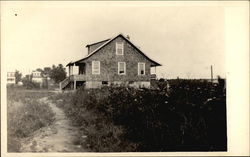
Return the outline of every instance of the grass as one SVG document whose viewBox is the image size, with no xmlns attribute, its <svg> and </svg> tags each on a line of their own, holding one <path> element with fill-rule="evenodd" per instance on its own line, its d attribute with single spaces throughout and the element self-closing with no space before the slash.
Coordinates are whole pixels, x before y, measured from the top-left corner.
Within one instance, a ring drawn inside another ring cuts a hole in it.
<svg viewBox="0 0 250 157">
<path fill-rule="evenodd" d="M 51 96 L 52 92 L 45 90 L 27 90 L 21 87 L 8 87 L 7 90 L 7 134 L 8 152 L 20 152 L 21 142 L 20 144 L 21 139 L 29 136 L 35 131 L 45 126 L 49 125 L 53 122 L 54 118 L 54 114 L 49 106 L 38 100 L 44 97 Z"/>
<path fill-rule="evenodd" d="M 22 87 L 17 87 L 9 86 L 11 87 L 7 87 L 7 100 L 10 101 L 18 101 L 16 102 L 32 99 L 36 100 L 40 98 L 49 96 L 53 94 L 54 94 L 54 93 L 45 89 L 26 89 Z"/>
</svg>

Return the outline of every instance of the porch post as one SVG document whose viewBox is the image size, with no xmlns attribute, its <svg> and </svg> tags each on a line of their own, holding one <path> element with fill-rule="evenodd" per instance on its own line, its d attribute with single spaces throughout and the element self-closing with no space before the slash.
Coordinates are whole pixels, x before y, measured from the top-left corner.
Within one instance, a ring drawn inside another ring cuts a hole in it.
<svg viewBox="0 0 250 157">
<path fill-rule="evenodd" d="M 74 80 L 74 90 L 76 90 L 76 80 Z"/>
<path fill-rule="evenodd" d="M 71 65 L 69 65 L 69 76 L 70 76 L 72 72 L 71 71 Z"/>
</svg>

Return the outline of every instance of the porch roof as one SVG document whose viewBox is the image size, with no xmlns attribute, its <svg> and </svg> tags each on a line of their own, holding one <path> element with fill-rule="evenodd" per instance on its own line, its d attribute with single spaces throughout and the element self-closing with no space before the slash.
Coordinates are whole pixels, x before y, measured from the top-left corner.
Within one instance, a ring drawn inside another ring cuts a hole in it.
<svg viewBox="0 0 250 157">
<path fill-rule="evenodd" d="M 69 66 L 73 66 L 75 63 L 71 61 L 72 62 L 69 62 L 66 66 L 66 67 Z"/>
<path fill-rule="evenodd" d="M 66 66 L 66 67 L 69 66 L 76 66 L 74 65 L 78 66 L 79 65 L 84 64 L 86 63 L 76 62 L 71 62 L 73 61 L 69 62 Z"/>
</svg>

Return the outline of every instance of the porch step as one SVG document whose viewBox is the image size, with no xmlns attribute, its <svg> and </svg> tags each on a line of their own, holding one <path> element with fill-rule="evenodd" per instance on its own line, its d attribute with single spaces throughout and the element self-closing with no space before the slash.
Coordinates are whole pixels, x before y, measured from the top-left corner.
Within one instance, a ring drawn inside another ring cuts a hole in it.
<svg viewBox="0 0 250 157">
<path fill-rule="evenodd" d="M 67 78 L 66 78 L 62 81 L 59 83 L 59 87 L 61 91 L 62 90 L 70 83 L 70 80 L 68 76 Z"/>
</svg>

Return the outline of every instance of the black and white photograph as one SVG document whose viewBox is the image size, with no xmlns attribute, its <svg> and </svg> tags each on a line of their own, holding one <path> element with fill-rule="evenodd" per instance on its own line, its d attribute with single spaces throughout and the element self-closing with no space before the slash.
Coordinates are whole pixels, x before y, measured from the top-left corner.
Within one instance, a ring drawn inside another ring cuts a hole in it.
<svg viewBox="0 0 250 157">
<path fill-rule="evenodd" d="M 249 107 L 249 89 L 246 89 L 249 82 L 249 5 L 248 1 L 235 2 L 231 1 L 203 1 L 199 2 L 185 1 L 170 2 L 162 1 L 119 1 L 1 1 L 1 150 L 4 156 L 30 156 L 35 155 L 48 156 L 53 154 L 57 156 L 78 155 L 93 155 L 97 153 L 106 154 L 127 155 L 131 153 L 135 155 L 166 155 L 173 153 L 180 156 L 189 154 L 196 155 L 249 155 Z"/>
</svg>

